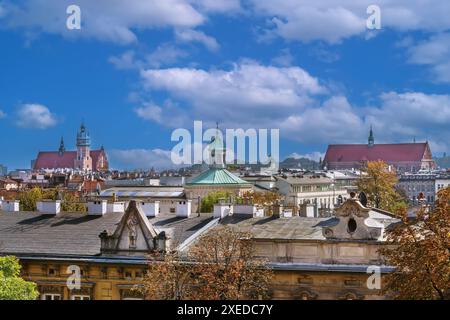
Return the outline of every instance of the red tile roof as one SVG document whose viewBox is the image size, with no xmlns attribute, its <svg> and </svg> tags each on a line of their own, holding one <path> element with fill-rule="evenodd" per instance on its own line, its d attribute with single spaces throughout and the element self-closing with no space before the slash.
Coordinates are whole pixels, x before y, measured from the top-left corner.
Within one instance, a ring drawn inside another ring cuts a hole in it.
<svg viewBox="0 0 450 320">
<path fill-rule="evenodd" d="M 404 143 L 402 144 L 376 144 L 370 147 L 366 144 L 351 144 L 329 145 L 324 160 L 325 163 L 340 162 L 377 161 L 378 160 L 383 160 L 387 162 L 418 161 L 422 160 L 428 147 L 428 143 Z"/>
<path fill-rule="evenodd" d="M 76 158 L 77 152 L 75 151 L 65 151 L 61 156 L 58 151 L 50 152 L 46 151 L 44 152 L 39 152 L 39 153 L 34 165 L 34 169 L 36 170 L 48 168 L 74 168 L 74 162 Z M 90 153 L 93 163 L 93 169 L 96 170 L 96 168 L 100 154 L 105 151 L 99 150 L 91 150 Z"/>
</svg>

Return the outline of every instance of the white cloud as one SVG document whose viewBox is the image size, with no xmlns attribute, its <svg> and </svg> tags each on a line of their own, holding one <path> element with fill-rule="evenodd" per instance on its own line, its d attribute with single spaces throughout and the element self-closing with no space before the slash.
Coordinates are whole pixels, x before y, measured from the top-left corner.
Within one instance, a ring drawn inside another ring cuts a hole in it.
<svg viewBox="0 0 450 320">
<path fill-rule="evenodd" d="M 6 117 L 6 113 L 4 111 L 0 110 L 0 119 L 5 118 Z"/>
<path fill-rule="evenodd" d="M 290 66 L 293 64 L 294 58 L 288 48 L 284 48 L 286 49 L 282 49 L 279 55 L 273 58 L 272 61 L 275 65 L 286 67 Z"/>
<path fill-rule="evenodd" d="M 171 151 L 159 149 L 136 149 L 122 150 L 114 149 L 107 152 L 110 158 L 113 166 L 120 168 L 127 169 L 149 169 L 153 167 L 156 169 L 167 169 L 176 167 L 171 160 Z"/>
<path fill-rule="evenodd" d="M 381 8 L 381 29 L 394 29 L 400 31 L 420 30 L 432 32 L 440 32 L 450 28 L 450 21 L 447 16 L 450 11 L 450 2 L 446 1 L 426 0 L 421 1 L 399 0 L 379 0 L 375 3 L 371 0 L 305 0 L 301 1 L 295 0 L 281 0 L 277 1 L 267 0 L 250 0 L 254 11 L 259 15 L 266 17 L 272 21 L 273 27 L 269 32 L 289 40 L 295 40 L 306 42 L 317 40 L 323 40 L 329 43 L 337 43 L 347 38 L 367 33 L 366 24 L 367 15 L 366 10 L 369 5 L 376 4 Z"/>
<path fill-rule="evenodd" d="M 138 114 L 145 119 L 170 126 L 173 119 L 177 119 L 176 124 L 190 125 L 192 120 L 203 120 L 208 126 L 219 120 L 222 128 L 279 128 L 283 137 L 309 145 L 336 143 L 366 143 L 368 128 L 373 125 L 376 135 L 376 142 L 411 142 L 414 137 L 419 141 L 429 140 L 443 149 L 443 144 L 449 148 L 448 136 L 450 136 L 450 95 L 438 95 L 419 92 L 387 92 L 375 97 L 377 102 L 371 106 L 356 106 L 351 104 L 345 96 L 329 94 L 333 91 L 322 85 L 320 81 L 299 67 L 290 67 L 286 68 L 267 66 L 249 62 L 244 62 L 234 66 L 231 70 L 207 70 L 183 68 L 153 69 L 140 71 L 144 87 L 151 92 L 160 90 L 169 94 L 172 98 L 183 104 L 184 108 L 179 108 L 175 111 L 151 105 L 140 109 Z"/>
<path fill-rule="evenodd" d="M 121 70 L 128 70 L 135 69 L 139 67 L 136 62 L 135 57 L 135 52 L 131 50 L 124 52 L 122 55 L 118 56 L 112 56 L 107 60 L 111 63 L 118 69 Z"/>
<path fill-rule="evenodd" d="M 208 71 L 200 69 L 183 68 L 151 69 L 141 71 L 142 78 L 144 87 L 148 90 L 161 90 L 166 91 L 176 98 L 191 106 L 190 116 L 215 121 L 224 119 L 236 125 L 246 125 L 259 123 L 261 127 L 276 123 L 277 119 L 305 107 L 313 102 L 311 96 L 325 93 L 326 89 L 320 84 L 318 80 L 299 67 L 279 68 L 271 66 L 265 66 L 247 61 L 236 65 L 230 70 L 214 70 Z"/>
<path fill-rule="evenodd" d="M 320 161 L 319 160 L 324 158 L 324 153 L 316 151 L 314 152 L 312 152 L 304 154 L 299 154 L 295 152 L 287 156 L 287 158 L 291 158 L 298 159 L 304 158 L 316 161 Z"/>
<path fill-rule="evenodd" d="M 175 104 L 169 100 L 167 100 L 162 107 L 151 102 L 143 102 L 141 106 L 134 109 L 134 112 L 141 118 L 145 120 L 152 121 L 162 125 L 175 128 L 179 127 L 183 127 L 188 121 L 186 113 L 180 108 Z"/>
<path fill-rule="evenodd" d="M 177 30 L 175 33 L 177 40 L 181 42 L 198 42 L 204 45 L 208 50 L 213 51 L 217 51 L 220 47 L 216 39 L 203 33 L 203 32 L 190 29 L 186 29 L 184 30 Z"/>
<path fill-rule="evenodd" d="M 293 140 L 308 144 L 345 143 L 354 142 L 359 140 L 365 136 L 366 130 L 362 119 L 358 114 L 357 110 L 353 108 L 345 97 L 340 96 L 331 97 L 318 107 L 310 107 L 303 111 L 294 113 L 285 118 L 280 124 L 281 129 L 287 137 Z"/>
<path fill-rule="evenodd" d="M 166 43 L 159 46 L 151 53 L 143 56 L 138 56 L 135 51 L 129 50 L 118 56 L 112 56 L 107 60 L 119 70 L 137 70 L 150 67 L 153 68 L 158 68 L 164 65 L 169 65 L 175 63 L 180 59 L 189 56 L 187 52 L 170 44 Z"/>
<path fill-rule="evenodd" d="M 187 52 L 170 44 L 164 44 L 157 47 L 153 52 L 146 56 L 145 61 L 146 59 L 146 65 L 151 67 L 158 68 L 164 65 L 171 64 L 176 62 L 180 59 L 187 56 L 188 54 Z"/>
<path fill-rule="evenodd" d="M 415 64 L 428 65 L 431 67 L 432 77 L 436 82 L 450 82 L 450 33 L 445 33 L 432 36 L 427 40 L 412 46 L 409 49 L 409 62 Z"/>
<path fill-rule="evenodd" d="M 40 104 L 24 104 L 19 107 L 17 114 L 17 119 L 16 123 L 18 127 L 28 128 L 45 129 L 57 125 L 57 119 L 55 115 L 51 113 L 49 109 L 45 106 Z"/>
<path fill-rule="evenodd" d="M 114 1 L 106 0 L 77 0 L 76 4 L 81 8 L 82 29 L 74 31 L 66 29 L 66 20 L 68 16 L 66 12 L 67 5 L 74 4 L 71 0 L 26 0 L 21 4 L 17 4 L 12 1 L 6 1 L 4 7 L 7 15 L 2 24 L 14 28 L 25 28 L 30 30 L 58 34 L 68 37 L 80 36 L 85 37 L 91 37 L 102 40 L 125 44 L 133 43 L 138 39 L 133 30 L 161 27 L 183 27 L 188 28 L 197 26 L 203 23 L 206 18 L 202 13 L 195 9 L 188 0 L 149 0 L 145 1 L 139 0 Z"/>
<path fill-rule="evenodd" d="M 221 13 L 232 13 L 237 12 L 241 10 L 241 7 L 240 0 L 191 0 L 192 3 L 196 5 L 204 11 L 208 12 Z"/>
</svg>

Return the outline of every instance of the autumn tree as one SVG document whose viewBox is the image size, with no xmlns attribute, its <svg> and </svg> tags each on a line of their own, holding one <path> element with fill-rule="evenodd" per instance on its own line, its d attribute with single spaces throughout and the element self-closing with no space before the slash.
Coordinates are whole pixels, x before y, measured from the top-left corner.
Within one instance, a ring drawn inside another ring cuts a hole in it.
<svg viewBox="0 0 450 320">
<path fill-rule="evenodd" d="M 380 250 L 388 264 L 396 267 L 396 271 L 386 276 L 386 292 L 396 299 L 450 299 L 450 186 L 438 192 L 435 208 L 429 213 L 426 207 L 418 211 L 416 217 L 409 217 L 404 209 L 401 222 L 388 231 L 388 237 L 389 247 L 384 249 Z"/>
<path fill-rule="evenodd" d="M 247 299 L 268 298 L 272 271 L 265 266 L 264 261 L 255 258 L 253 254 L 253 246 L 250 233 L 237 231 L 227 226 L 219 226 L 199 238 L 186 255 L 180 256 L 175 253 L 166 253 L 162 260 L 152 258 L 144 282 L 143 290 L 146 299 L 189 299 L 212 300 Z"/>
<path fill-rule="evenodd" d="M 265 261 L 254 258 L 254 248 L 250 233 L 235 230 L 228 226 L 219 226 L 201 237 L 197 243 L 190 249 L 189 256 L 193 261 L 197 261 L 195 273 L 196 273 L 196 293 L 199 299 L 223 300 L 230 300 L 267 298 L 269 293 L 272 275 L 272 271 L 266 267 Z"/>
<path fill-rule="evenodd" d="M 239 202 L 249 201 L 253 204 L 266 209 L 266 213 L 270 215 L 272 212 L 272 206 L 278 203 L 280 203 L 281 199 L 281 195 L 275 192 L 271 192 L 269 191 L 265 192 L 247 191 L 242 196 L 235 199 Z"/>
<path fill-rule="evenodd" d="M 62 211 L 69 212 L 86 212 L 86 204 L 82 203 L 79 197 L 73 194 L 68 192 L 64 192 L 62 196 L 62 200 L 61 207 Z"/>
<path fill-rule="evenodd" d="M 369 207 L 370 206 L 393 212 L 406 206 L 404 200 L 395 188 L 398 181 L 395 171 L 391 168 L 383 161 L 369 161 L 364 169 L 362 169 L 363 174 L 361 175 L 356 184 L 360 192 L 364 192 L 367 198 Z"/>
<path fill-rule="evenodd" d="M 3 257 L 0 257 L 0 300 L 33 300 L 37 298 L 38 294 L 37 287 L 35 283 L 26 281 L 20 277 L 20 269 L 21 267 L 17 258 L 13 256 L 7 256 Z"/>
</svg>

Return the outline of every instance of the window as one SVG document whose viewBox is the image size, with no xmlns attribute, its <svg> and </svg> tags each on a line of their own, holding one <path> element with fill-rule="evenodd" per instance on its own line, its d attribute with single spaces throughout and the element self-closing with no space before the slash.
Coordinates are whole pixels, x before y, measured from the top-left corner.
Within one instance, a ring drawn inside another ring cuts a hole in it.
<svg viewBox="0 0 450 320">
<path fill-rule="evenodd" d="M 42 296 L 42 300 L 61 300 L 61 295 L 59 294 L 43 294 Z"/>
<path fill-rule="evenodd" d="M 72 295 L 71 298 L 71 300 L 91 300 L 90 297 L 91 296 L 85 295 Z"/>
<path fill-rule="evenodd" d="M 349 218 L 348 225 L 348 232 L 351 233 L 355 232 L 356 228 L 357 228 L 357 224 L 355 220 L 352 217 L 350 220 Z"/>
<path fill-rule="evenodd" d="M 126 271 L 125 274 L 125 278 L 127 279 L 131 279 L 132 277 L 132 273 L 130 271 Z"/>
<path fill-rule="evenodd" d="M 56 270 L 53 268 L 49 268 L 48 270 L 48 274 L 49 276 L 53 276 L 56 275 Z"/>
</svg>

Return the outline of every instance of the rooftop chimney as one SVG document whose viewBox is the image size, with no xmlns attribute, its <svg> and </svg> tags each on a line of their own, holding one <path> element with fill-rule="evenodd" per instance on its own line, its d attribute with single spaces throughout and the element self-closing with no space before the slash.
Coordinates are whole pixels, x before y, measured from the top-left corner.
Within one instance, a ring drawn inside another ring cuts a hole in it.
<svg viewBox="0 0 450 320">
<path fill-rule="evenodd" d="M 160 201 L 148 202 L 147 202 L 144 201 L 139 203 L 141 208 L 146 216 L 149 217 L 155 217 L 159 215 L 159 209 Z"/>
<path fill-rule="evenodd" d="M 46 214 L 59 214 L 61 210 L 61 200 L 41 200 L 36 203 L 37 211 Z"/>
<path fill-rule="evenodd" d="M 220 199 L 219 202 L 220 203 L 214 204 L 214 210 L 213 217 L 221 219 L 231 214 L 233 214 L 233 205 L 229 202 L 228 202 L 224 199 Z"/>
<path fill-rule="evenodd" d="M 92 201 L 89 201 L 88 204 L 87 209 L 88 215 L 104 215 L 107 211 L 107 200 L 96 200 Z"/>
<path fill-rule="evenodd" d="M 187 218 L 191 216 L 191 200 L 182 200 L 178 202 L 176 206 L 176 216 L 178 217 L 182 217 Z"/>
<path fill-rule="evenodd" d="M 20 204 L 19 200 L 3 200 L 1 204 L 2 206 L 2 210 L 8 212 L 18 212 L 20 209 Z"/>
</svg>

